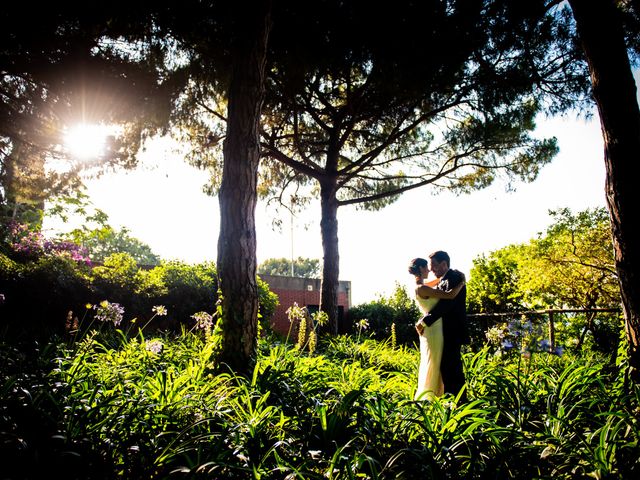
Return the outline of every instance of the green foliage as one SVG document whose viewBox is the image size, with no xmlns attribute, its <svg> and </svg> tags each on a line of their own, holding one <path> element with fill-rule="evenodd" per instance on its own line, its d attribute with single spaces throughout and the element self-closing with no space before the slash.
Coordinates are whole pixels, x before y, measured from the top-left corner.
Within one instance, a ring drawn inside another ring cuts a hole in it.
<svg viewBox="0 0 640 480">
<path fill-rule="evenodd" d="M 150 276 L 148 271 L 141 270 L 132 256 L 126 253 L 117 253 L 111 255 L 105 259 L 103 265 L 92 268 L 93 280 L 100 292 L 108 289 L 115 293 L 118 297 L 125 295 L 138 295 L 147 296 L 159 287 L 153 284 L 154 278 Z"/>
<path fill-rule="evenodd" d="M 168 310 L 167 321 L 180 322 L 186 324 L 193 312 L 204 311 L 214 315 L 218 292 L 217 271 L 215 265 L 210 262 L 192 265 L 178 261 L 162 262 L 161 265 L 152 269 L 149 273 L 157 277 L 165 287 L 165 291 L 157 298 L 156 302 L 166 306 Z"/>
<path fill-rule="evenodd" d="M 177 261 L 165 262 L 150 269 L 140 268 L 129 254 L 117 253 L 106 258 L 103 265 L 92 268 L 61 256 L 44 256 L 26 263 L 16 262 L 0 252 L 0 293 L 5 294 L 5 301 L 0 305 L 5 329 L 10 329 L 15 335 L 36 334 L 46 337 L 52 332 L 63 332 L 70 310 L 72 318 L 84 313 L 86 303 L 97 304 L 104 300 L 122 305 L 126 313 L 125 324 L 132 322 L 141 325 L 141 319 L 156 306 L 164 306 L 168 314 L 162 318 L 156 318 L 149 324 L 148 329 L 164 329 L 179 331 L 181 325 L 192 327 L 194 322 L 191 316 L 198 311 L 215 315 L 218 296 L 217 269 L 213 263 L 205 263 L 192 265 Z M 261 322 L 264 329 L 269 325 L 269 320 L 278 304 L 277 295 L 270 291 L 267 284 L 257 278 Z M 35 294 L 39 302 L 31 301 Z"/>
<path fill-rule="evenodd" d="M 149 311 L 152 305 L 163 304 L 156 301 L 167 293 L 167 287 L 155 272 L 140 269 L 133 258 L 127 253 L 117 253 L 106 258 L 102 266 L 92 268 L 92 282 L 95 294 L 86 300 L 95 303 L 107 299 L 125 306 L 127 312 L 135 318 L 144 312 Z"/>
<path fill-rule="evenodd" d="M 179 335 L 126 336 L 108 324 L 67 345 L 50 344 L 39 350 L 22 350 L 0 342 L 0 426 L 5 473 L 13 478 L 28 471 L 33 476 L 63 461 L 69 478 L 168 478 L 178 474 L 192 478 L 352 478 L 539 478 L 543 479 L 604 478 L 634 478 L 640 468 L 639 386 L 622 382 L 626 371 L 614 369 L 599 356 L 553 355 L 537 352 L 527 356 L 497 356 L 487 348 L 464 354 L 468 401 L 460 404 L 450 395 L 427 403 L 413 401 L 419 351 L 368 339 L 360 343 L 345 335 L 320 344 L 315 354 L 304 354 L 291 345 L 259 341 L 259 354 L 252 379 L 217 373 L 213 352 L 221 337 L 184 331 Z"/>
<path fill-rule="evenodd" d="M 554 222 L 543 235 L 529 243 L 519 262 L 520 276 L 519 287 L 530 304 L 539 304 L 551 308 L 614 308 L 619 305 L 620 295 L 611 236 L 611 230 L 608 213 L 604 208 L 588 209 L 574 215 L 568 208 L 550 212 Z"/>
<path fill-rule="evenodd" d="M 210 262 L 192 265 L 179 261 L 164 262 L 149 270 L 140 268 L 129 254 L 114 254 L 106 259 L 104 266 L 94 268 L 94 282 L 99 293 L 98 298 L 109 298 L 127 306 L 134 317 L 140 317 L 154 305 L 164 305 L 168 311 L 167 317 L 153 327 L 171 326 L 175 330 L 179 324 L 192 325 L 191 315 L 196 312 L 203 311 L 214 315 L 218 298 L 217 268 Z M 277 295 L 271 292 L 267 284 L 257 278 L 259 301 L 259 309 L 263 325 L 268 325 L 268 320 L 277 306 Z"/>
<path fill-rule="evenodd" d="M 469 311 L 486 313 L 511 311 L 521 309 L 552 308 L 617 308 L 620 300 L 619 288 L 614 261 L 608 214 L 604 208 L 588 209 L 574 215 L 568 208 L 550 212 L 553 222 L 545 233 L 525 244 L 508 246 L 475 260 L 468 286 L 468 301 Z"/>
<path fill-rule="evenodd" d="M 525 244 L 507 246 L 475 260 L 468 285 L 468 312 L 473 313 L 488 313 L 543 309 L 592 309 L 596 308 L 617 309 L 620 303 L 620 294 L 613 254 L 608 213 L 604 208 L 588 209 L 574 215 L 568 208 L 549 212 L 554 221 L 543 234 Z M 582 314 L 570 314 L 555 320 L 558 335 L 566 338 L 565 346 L 581 348 L 585 343 L 588 349 L 610 352 L 617 341 L 617 333 L 620 326 L 620 315 L 592 312 Z"/>
<path fill-rule="evenodd" d="M 473 265 L 467 287 L 467 309 L 469 313 L 487 313 L 515 311 L 525 308 L 522 299 L 523 294 L 517 289 L 519 272 L 518 267 L 518 260 L 522 247 L 514 245 L 505 247 L 497 251 L 491 253 L 488 257 L 483 255 L 473 260 Z"/>
<path fill-rule="evenodd" d="M 619 309 L 620 291 L 614 262 L 608 213 L 604 208 L 588 209 L 574 215 L 568 208 L 550 212 L 553 222 L 543 234 L 525 244 L 508 246 L 475 259 L 467 289 L 467 305 L 469 313 L 517 312 L 527 310 L 568 309 Z M 621 319 L 617 313 L 587 312 L 581 313 L 556 314 L 554 320 L 557 343 L 568 348 L 585 348 L 589 351 L 611 352 L 617 342 Z"/>
<path fill-rule="evenodd" d="M 320 274 L 320 261 L 317 259 L 311 259 L 299 257 L 293 261 L 293 273 L 292 270 L 292 260 L 284 258 L 275 258 L 267 259 L 258 266 L 258 274 L 276 275 L 285 276 L 291 276 L 305 278 L 317 278 Z"/>
<path fill-rule="evenodd" d="M 73 242 L 83 248 L 92 262 L 100 263 L 104 262 L 106 258 L 115 253 L 128 253 L 138 265 L 154 266 L 160 264 L 160 257 L 153 252 L 150 246 L 132 236 L 127 228 L 115 229 L 110 225 L 108 215 L 101 210 L 93 207 L 87 195 L 79 190 L 71 195 L 58 196 L 54 199 L 45 212 L 45 217 L 57 218 L 67 223 L 72 216 L 82 219 L 82 226 L 60 235 L 60 239 Z"/>
<path fill-rule="evenodd" d="M 7 282 L 14 279 L 16 274 L 19 269 L 19 265 L 0 250 L 0 281 Z"/>
<path fill-rule="evenodd" d="M 269 289 L 269 285 L 258 277 L 257 282 L 259 302 L 259 314 L 262 326 L 269 325 L 269 320 L 273 315 L 279 303 L 278 295 L 274 293 Z"/>
<path fill-rule="evenodd" d="M 83 228 L 74 230 L 65 236 L 75 243 L 84 247 L 87 251 L 91 260 L 95 262 L 103 262 L 106 258 L 115 253 L 128 253 L 139 265 L 156 265 L 160 263 L 160 257 L 153 253 L 150 246 L 131 236 L 129 230 L 125 228 L 117 230 L 108 225 L 91 230 Z"/>
<path fill-rule="evenodd" d="M 361 320 L 368 320 L 368 331 L 371 338 L 382 340 L 392 337 L 392 326 L 395 325 L 395 339 L 400 344 L 414 344 L 417 338 L 415 328 L 415 324 L 421 316 L 418 308 L 413 300 L 409 298 L 405 288 L 397 282 L 394 291 L 389 298 L 381 297 L 377 300 L 369 303 L 355 306 L 349 309 L 349 319 L 355 327 Z"/>
<path fill-rule="evenodd" d="M 47 337 L 53 333 L 61 333 L 69 311 L 81 311 L 83 306 L 92 296 L 88 268 L 64 256 L 43 256 L 25 264 L 13 261 L 0 252 L 0 291 L 4 296 L 4 301 L 0 306 L 2 317 L 2 328 L 20 337 L 27 336 Z"/>
</svg>

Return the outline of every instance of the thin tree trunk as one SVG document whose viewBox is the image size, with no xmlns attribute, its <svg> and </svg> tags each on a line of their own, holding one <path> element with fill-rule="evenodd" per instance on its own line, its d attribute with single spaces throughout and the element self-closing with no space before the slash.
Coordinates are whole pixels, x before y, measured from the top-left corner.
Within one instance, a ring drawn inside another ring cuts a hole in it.
<svg viewBox="0 0 640 480">
<path fill-rule="evenodd" d="M 616 266 L 618 274 L 627 335 L 629 341 L 633 380 L 638 383 L 640 379 L 640 285 L 640 232 L 637 227 L 640 223 L 640 210 L 634 205 L 637 199 L 637 182 L 638 158 L 640 150 L 640 111 L 636 95 L 636 88 L 625 44 L 621 21 L 613 0 L 569 0 L 576 23 L 578 32 L 588 63 L 593 89 L 593 95 L 598 107 L 605 149 L 606 181 L 606 198 L 610 215 Z"/>
<path fill-rule="evenodd" d="M 597 313 L 593 312 L 586 312 L 586 323 L 584 328 L 582 332 L 576 345 L 576 350 L 580 351 L 583 345 L 588 331 L 594 332 L 594 319 Z"/>
<path fill-rule="evenodd" d="M 264 83 L 266 67 L 266 50 L 270 24 L 269 1 L 258 6 L 253 2 L 239 2 L 236 13 L 238 18 L 246 17 L 242 24 L 238 20 L 237 36 L 233 50 L 233 68 L 228 100 L 228 123 L 224 151 L 223 178 L 219 195 L 220 211 L 220 227 L 217 265 L 222 302 L 222 347 L 218 357 L 218 362 L 236 373 L 247 375 L 253 371 L 256 358 L 258 299 L 256 276 L 256 251 L 255 210 L 257 199 L 257 174 L 260 156 L 259 137 L 260 116 L 264 95 Z"/>
<path fill-rule="evenodd" d="M 323 267 L 321 289 L 321 301 L 320 310 L 328 314 L 328 328 L 331 334 L 338 334 L 338 302 L 339 268 L 338 225 L 337 213 L 338 209 L 338 202 L 336 196 L 336 177 L 332 177 L 321 180 L 321 230 L 323 250 Z"/>
</svg>

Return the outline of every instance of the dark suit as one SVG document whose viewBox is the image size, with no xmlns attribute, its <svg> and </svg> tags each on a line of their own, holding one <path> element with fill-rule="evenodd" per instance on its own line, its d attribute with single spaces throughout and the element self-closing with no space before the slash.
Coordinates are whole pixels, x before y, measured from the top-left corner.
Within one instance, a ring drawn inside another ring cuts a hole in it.
<svg viewBox="0 0 640 480">
<path fill-rule="evenodd" d="M 466 286 L 464 286 L 454 299 L 440 299 L 434 308 L 423 319 L 428 326 L 439 318 L 442 318 L 443 328 L 444 346 L 441 364 L 441 372 L 443 380 L 445 393 L 452 393 L 456 396 L 465 383 L 461 354 L 461 345 L 469 343 L 469 337 L 466 318 Z M 446 291 L 455 287 L 464 279 L 460 271 L 449 269 L 435 288 Z"/>
</svg>

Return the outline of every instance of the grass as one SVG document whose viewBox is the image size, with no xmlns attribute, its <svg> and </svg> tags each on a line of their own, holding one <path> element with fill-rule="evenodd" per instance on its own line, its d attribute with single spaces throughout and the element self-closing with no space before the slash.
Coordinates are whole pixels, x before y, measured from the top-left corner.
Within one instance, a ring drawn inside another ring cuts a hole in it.
<svg viewBox="0 0 640 480">
<path fill-rule="evenodd" d="M 418 357 L 417 349 L 348 336 L 320 339 L 313 355 L 271 338 L 260 339 L 257 365 L 252 379 L 214 374 L 213 353 L 218 337 L 194 332 L 145 338 L 142 334 L 132 337 L 113 329 L 87 335 L 73 343 L 61 341 L 27 349 L 1 343 L 1 446 L 6 469 L 3 478 L 37 478 L 44 472 L 64 472 L 64 478 L 105 478 L 326 479 L 589 478 L 633 478 L 640 472 L 640 388 L 624 383 L 624 365 L 615 368 L 596 355 L 558 356 L 543 353 L 498 355 L 488 348 L 464 354 L 468 383 L 468 402 L 459 405 L 451 396 L 431 402 L 413 401 Z"/>
</svg>

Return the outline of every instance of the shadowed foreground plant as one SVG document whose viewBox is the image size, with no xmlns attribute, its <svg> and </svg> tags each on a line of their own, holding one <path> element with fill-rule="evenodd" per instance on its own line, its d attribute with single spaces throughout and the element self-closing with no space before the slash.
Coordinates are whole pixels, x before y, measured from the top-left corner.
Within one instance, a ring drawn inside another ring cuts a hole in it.
<svg viewBox="0 0 640 480">
<path fill-rule="evenodd" d="M 70 348 L 55 344 L 27 357 L 14 349 L 0 349 L 2 445 L 3 458 L 28 462 L 33 468 L 64 464 L 68 451 L 75 460 L 67 462 L 75 478 L 211 478 L 222 479 L 255 478 L 341 479 L 482 478 L 636 478 L 640 453 L 640 388 L 630 385 L 624 389 L 618 372 L 595 356 L 535 354 L 526 359 L 495 355 L 488 349 L 464 355 L 469 402 L 458 403 L 448 395 L 430 402 L 413 401 L 419 353 L 414 349 L 368 339 L 358 342 L 350 335 L 320 339 L 315 353 L 261 338 L 253 379 L 217 374 L 212 353 L 220 339 L 214 332 L 208 336 L 184 330 L 180 335 L 128 336 L 115 328 L 94 330 Z M 51 360 L 57 347 L 58 357 L 53 364 Z M 6 471 L 20 471 L 9 464 Z"/>
</svg>

